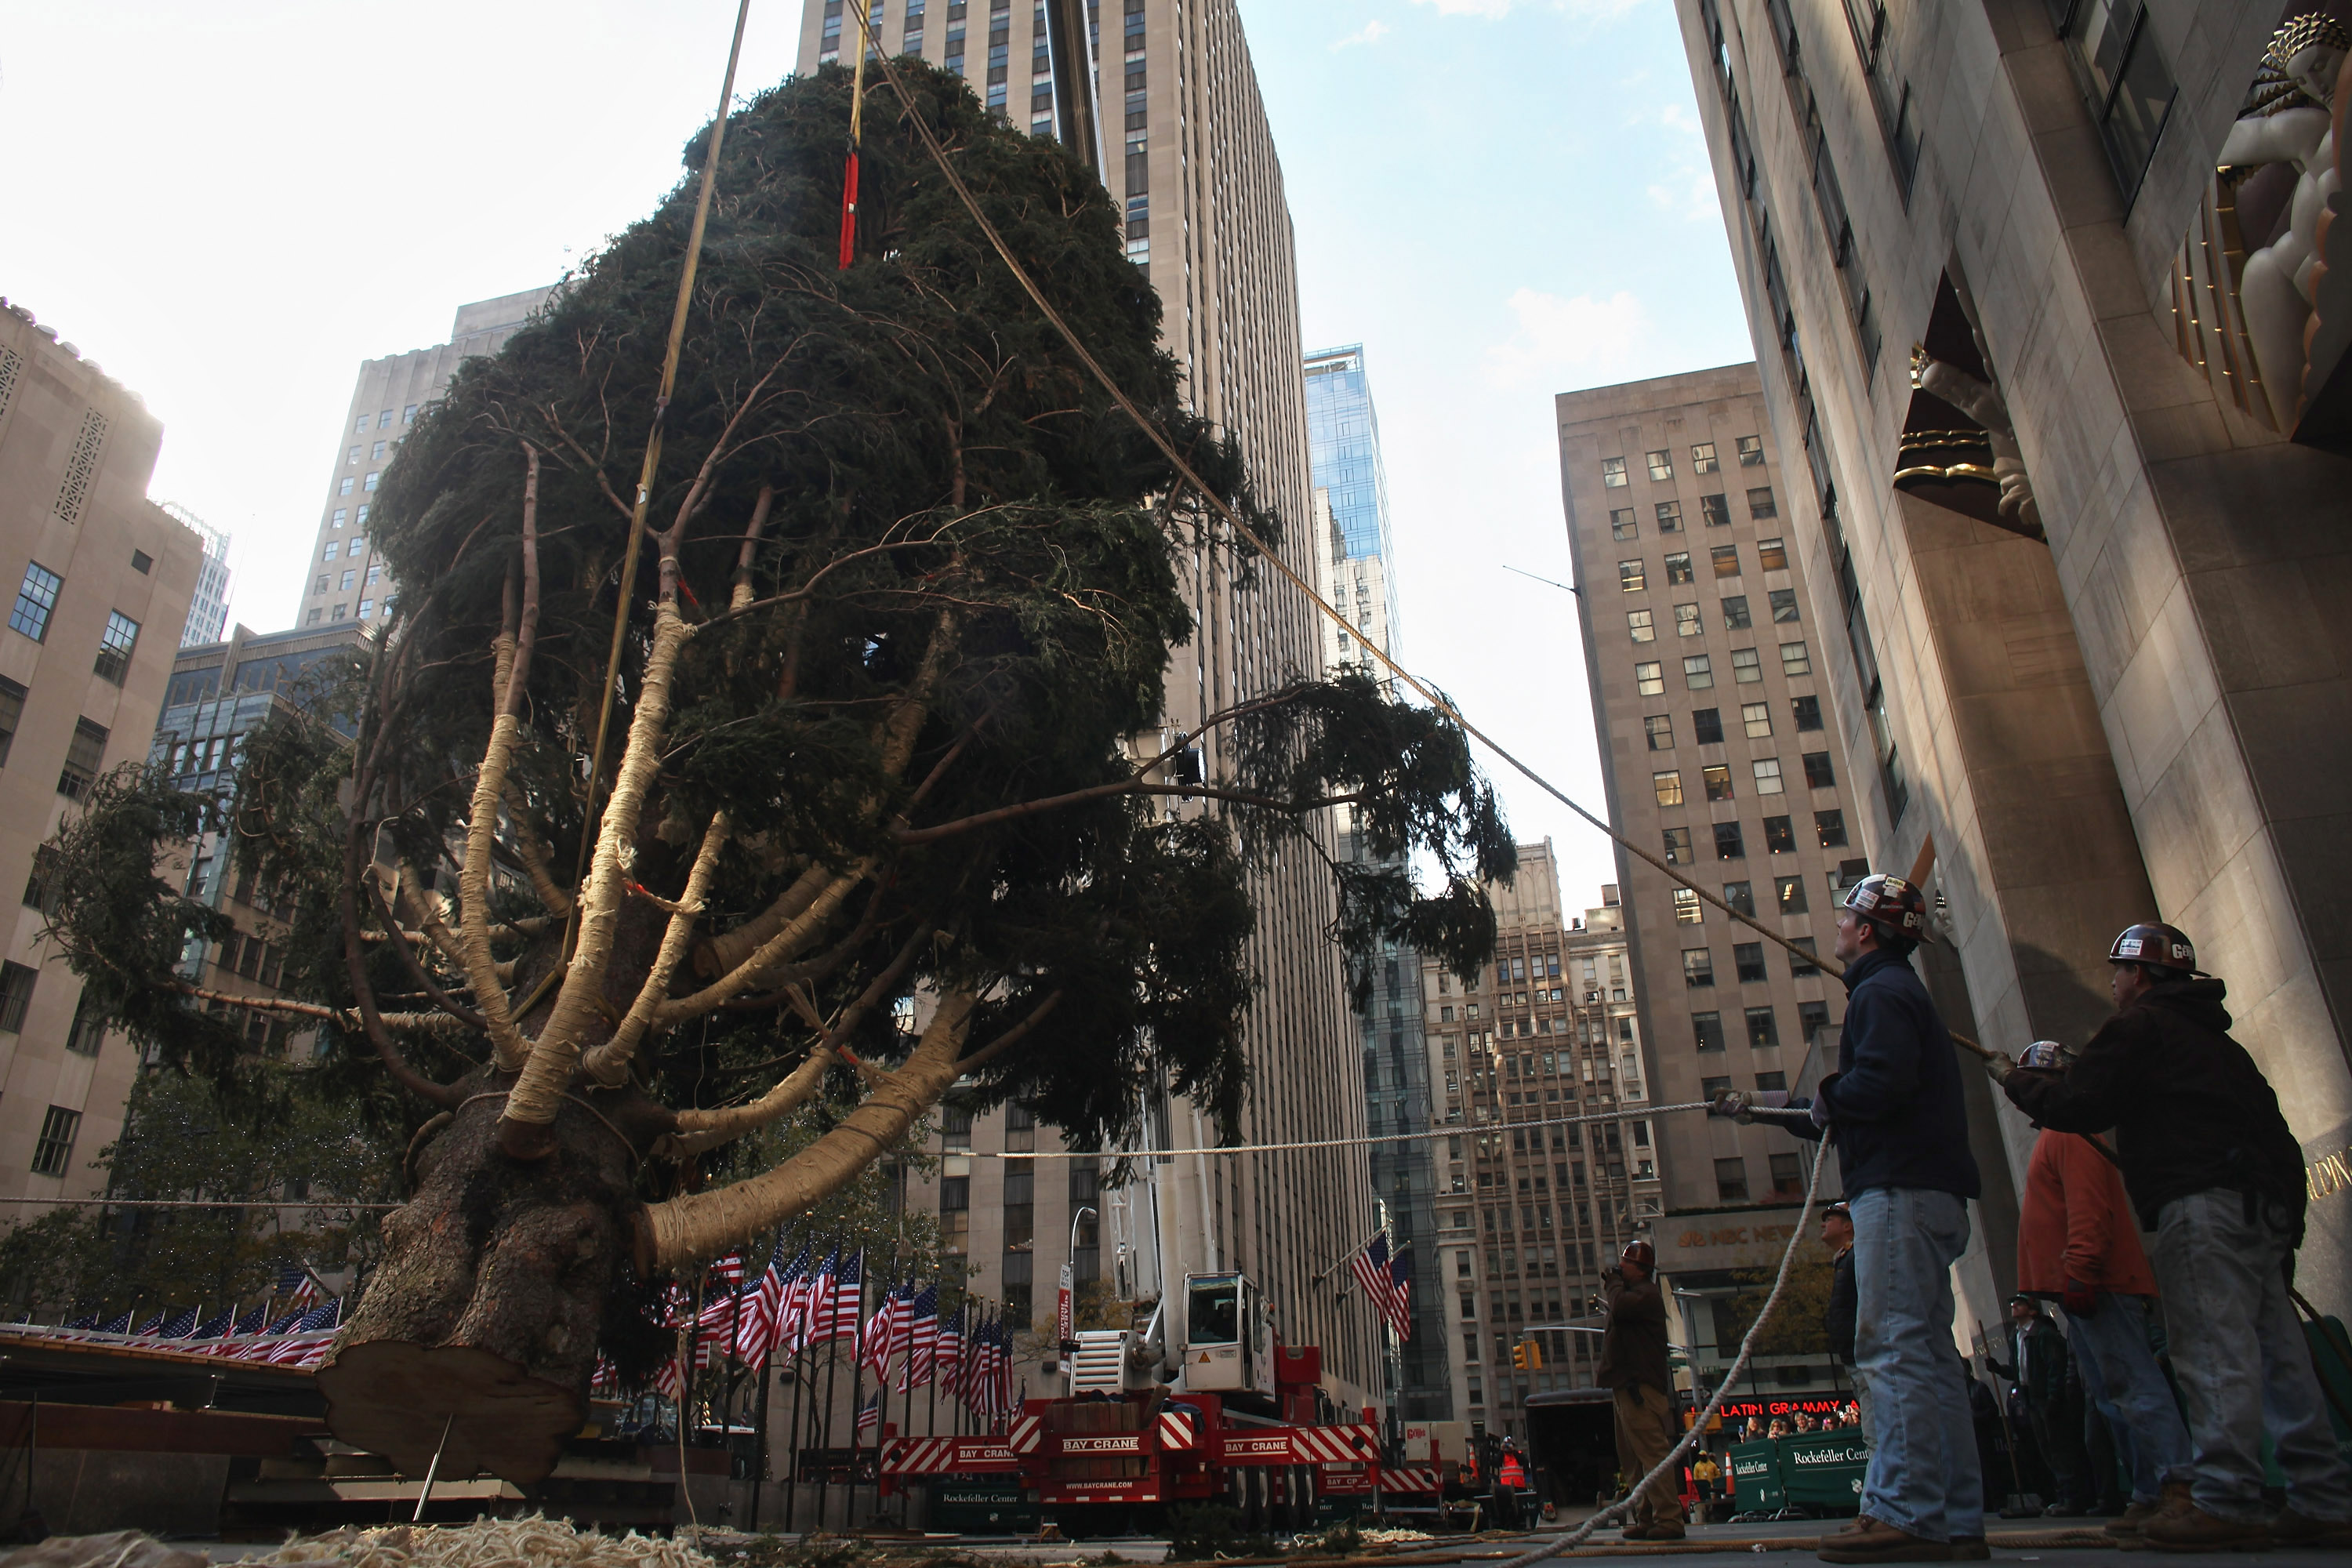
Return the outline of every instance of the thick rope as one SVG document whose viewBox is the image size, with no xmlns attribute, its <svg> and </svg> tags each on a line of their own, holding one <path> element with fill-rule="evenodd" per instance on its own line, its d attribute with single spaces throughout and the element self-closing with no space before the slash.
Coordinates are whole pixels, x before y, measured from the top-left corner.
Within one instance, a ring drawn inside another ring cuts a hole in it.
<svg viewBox="0 0 2352 1568">
<path fill-rule="evenodd" d="M 1601 1526 L 1621 1520 L 1646 1487 L 1663 1475 L 1672 1473 L 1706 1431 L 1708 1424 L 1748 1365 L 1759 1338 L 1769 1321 L 1786 1285 L 1797 1248 L 1805 1239 L 1831 1141 L 1825 1136 L 1817 1147 L 1803 1205 L 1782 1258 L 1770 1293 L 1741 1342 L 1738 1354 L 1709 1400 L 1668 1454 L 1627 1491 L 1625 1498 L 1588 1518 L 1573 1531 L 1559 1532 L 1526 1552 L 1496 1564 L 1494 1568 L 1525 1568 L 1583 1543 Z"/>
</svg>

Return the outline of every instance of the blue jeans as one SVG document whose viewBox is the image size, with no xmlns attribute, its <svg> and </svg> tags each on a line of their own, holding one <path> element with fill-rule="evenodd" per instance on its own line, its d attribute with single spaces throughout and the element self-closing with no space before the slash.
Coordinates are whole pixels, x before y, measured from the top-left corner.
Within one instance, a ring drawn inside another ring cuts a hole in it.
<svg viewBox="0 0 2352 1568">
<path fill-rule="evenodd" d="M 2147 1299 L 2102 1291 L 2093 1316 L 2067 1318 L 2071 1343 L 2086 1389 L 2096 1403 L 2113 1411 L 2118 1438 L 2132 1476 L 2132 1501 L 2157 1502 L 2166 1481 L 2189 1479 L 2189 1439 L 2174 1398 L 2149 1343 Z"/>
<path fill-rule="evenodd" d="M 2151 1258 L 2163 1297 L 2173 1365 L 2186 1399 L 2194 1455 L 2189 1470 L 2192 1500 L 2204 1511 L 2232 1521 L 2265 1520 L 2260 1442 L 2267 1430 L 2292 1509 L 2311 1519 L 2334 1521 L 2352 1521 L 2352 1477 L 2338 1453 L 2302 1328 L 2289 1299 L 2283 1267 L 2290 1250 L 2288 1234 L 2265 1213 L 2248 1220 L 2242 1196 L 2217 1188 L 2173 1200 L 2160 1209 Z"/>
<path fill-rule="evenodd" d="M 1851 1199 L 1858 1296 L 1855 1379 L 1865 1392 L 1872 1448 L 1860 1506 L 1863 1514 L 1936 1542 L 1983 1535 L 1981 1475 L 1962 1364 L 1952 1336 L 1954 1304 L 1949 1270 L 1968 1242 L 1966 1203 L 1955 1194 L 1922 1188 L 1881 1187 Z"/>
</svg>

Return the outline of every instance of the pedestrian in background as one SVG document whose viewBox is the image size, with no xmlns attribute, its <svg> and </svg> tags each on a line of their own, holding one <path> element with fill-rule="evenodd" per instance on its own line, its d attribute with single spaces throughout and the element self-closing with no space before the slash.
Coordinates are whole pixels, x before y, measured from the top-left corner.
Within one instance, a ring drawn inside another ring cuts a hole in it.
<svg viewBox="0 0 2352 1568">
<path fill-rule="evenodd" d="M 2053 1495 L 2043 1512 L 2055 1517 L 2081 1517 L 2088 1511 L 2080 1410 L 2068 1401 L 2068 1346 L 2064 1334 L 2033 1298 L 2021 1292 L 2011 1298 L 2008 1337 L 2011 1352 L 2009 1363 L 1987 1355 L 1995 1371 L 2012 1381 L 2044 1468 L 2052 1479 Z"/>
<path fill-rule="evenodd" d="M 1602 1278 L 1602 1291 L 1607 1312 L 1596 1384 L 1612 1390 L 1617 1455 L 1628 1486 L 1637 1487 L 1624 1540 L 1682 1540 L 1686 1531 L 1674 1476 L 1662 1474 L 1644 1487 L 1641 1479 L 1663 1462 L 1675 1439 L 1664 1299 L 1654 1276 L 1654 1253 L 1650 1242 L 1638 1239 L 1627 1244 L 1615 1268 Z"/>
</svg>

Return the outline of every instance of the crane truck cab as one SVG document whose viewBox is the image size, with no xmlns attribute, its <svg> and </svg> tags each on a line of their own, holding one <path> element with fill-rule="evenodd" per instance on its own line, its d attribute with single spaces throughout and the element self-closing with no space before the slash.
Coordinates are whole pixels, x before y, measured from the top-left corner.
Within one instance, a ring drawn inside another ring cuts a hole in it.
<svg viewBox="0 0 2352 1568">
<path fill-rule="evenodd" d="M 1238 1271 L 1186 1275 L 1179 1390 L 1250 1394 L 1270 1398 L 1276 1393 L 1273 1335 L 1263 1291 Z"/>
</svg>

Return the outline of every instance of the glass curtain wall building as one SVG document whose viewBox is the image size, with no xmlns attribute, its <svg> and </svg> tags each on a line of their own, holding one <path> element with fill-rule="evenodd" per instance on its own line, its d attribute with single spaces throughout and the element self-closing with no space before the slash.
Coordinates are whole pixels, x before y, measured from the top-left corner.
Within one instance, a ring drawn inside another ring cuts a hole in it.
<svg viewBox="0 0 2352 1568">
<path fill-rule="evenodd" d="M 1388 510 L 1375 411 L 1359 344 L 1307 355 L 1305 372 L 1315 539 L 1322 593 L 1355 623 L 1352 633 L 1325 623 L 1320 632 L 1327 670 L 1366 664 L 1367 643 L 1395 658 L 1397 631 Z M 1412 1333 L 1402 1344 L 1390 1346 L 1391 1409 L 1402 1420 L 1454 1419 L 1438 1261 L 1433 1252 L 1435 1174 L 1431 1142 L 1424 1140 L 1373 1143 L 1370 1172 L 1375 1201 L 1381 1205 L 1392 1246 L 1403 1246 L 1412 1270 Z M 1411 949 L 1391 948 L 1375 965 L 1372 992 L 1355 1021 L 1361 1047 L 1367 1125 L 1372 1135 L 1426 1131 L 1433 1114 L 1423 1030 L 1423 962 Z M 1368 855 L 1349 819 L 1336 824 L 1343 853 L 1359 860 Z"/>
</svg>

